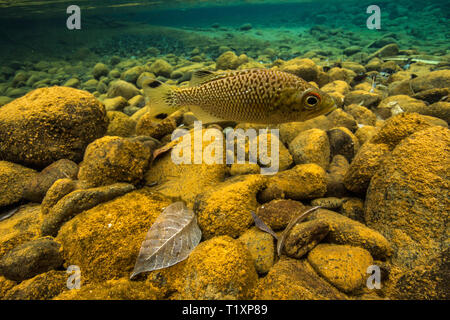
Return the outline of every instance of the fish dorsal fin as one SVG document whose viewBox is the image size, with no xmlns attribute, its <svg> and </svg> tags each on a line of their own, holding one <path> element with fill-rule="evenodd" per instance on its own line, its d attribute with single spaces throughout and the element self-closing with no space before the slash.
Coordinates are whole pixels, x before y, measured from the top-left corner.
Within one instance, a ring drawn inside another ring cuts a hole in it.
<svg viewBox="0 0 450 320">
<path fill-rule="evenodd" d="M 190 87 L 197 86 L 204 84 L 208 82 L 222 78 L 228 75 L 224 72 L 216 72 L 205 70 L 198 70 L 193 72 L 189 84 Z"/>
</svg>

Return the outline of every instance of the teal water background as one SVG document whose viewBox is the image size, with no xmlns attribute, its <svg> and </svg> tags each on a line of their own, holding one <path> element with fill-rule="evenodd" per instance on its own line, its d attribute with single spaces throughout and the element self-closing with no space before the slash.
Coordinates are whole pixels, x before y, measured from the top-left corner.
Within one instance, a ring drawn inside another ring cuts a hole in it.
<svg viewBox="0 0 450 320">
<path fill-rule="evenodd" d="M 247 35 L 253 36 L 257 39 L 270 41 L 283 40 L 275 32 L 281 30 L 289 30 L 300 33 L 305 32 L 315 25 L 322 25 L 328 28 L 338 28 L 352 32 L 359 36 L 376 34 L 381 37 L 394 33 L 412 46 L 427 48 L 430 54 L 448 52 L 450 39 L 450 1 L 361 1 L 345 0 L 343 1 L 255 1 L 154 1 L 49 1 L 45 2 L 25 1 L 0 1 L 0 43 L 1 49 L 0 60 L 17 59 L 67 58 L 83 46 L 100 55 L 107 55 L 113 52 L 130 56 L 136 55 L 147 46 L 157 47 L 164 53 L 187 54 L 194 45 L 185 43 L 181 34 L 179 40 L 157 35 L 154 25 L 181 29 L 209 37 L 229 37 L 243 33 L 238 28 L 249 22 L 253 28 Z M 65 11 L 69 4 L 76 4 L 80 6 L 82 14 L 82 30 L 68 30 L 65 25 L 68 15 Z M 382 16 L 382 30 L 367 30 L 366 23 L 368 16 L 365 9 L 372 4 L 376 4 L 380 7 Z M 318 49 L 327 47 L 326 38 L 314 44 Z M 291 33 L 289 41 L 297 41 Z M 261 32 L 255 35 L 256 30 Z"/>
</svg>

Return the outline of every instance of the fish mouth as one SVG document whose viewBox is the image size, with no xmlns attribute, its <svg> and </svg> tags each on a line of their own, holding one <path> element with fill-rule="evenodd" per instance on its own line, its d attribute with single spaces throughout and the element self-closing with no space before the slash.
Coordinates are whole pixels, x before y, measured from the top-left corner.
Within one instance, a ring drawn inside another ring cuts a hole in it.
<svg viewBox="0 0 450 320">
<path fill-rule="evenodd" d="M 333 112 L 333 111 L 337 109 L 337 108 L 336 104 L 333 104 L 328 110 L 328 111 L 323 114 L 326 116 L 327 116 Z"/>
</svg>

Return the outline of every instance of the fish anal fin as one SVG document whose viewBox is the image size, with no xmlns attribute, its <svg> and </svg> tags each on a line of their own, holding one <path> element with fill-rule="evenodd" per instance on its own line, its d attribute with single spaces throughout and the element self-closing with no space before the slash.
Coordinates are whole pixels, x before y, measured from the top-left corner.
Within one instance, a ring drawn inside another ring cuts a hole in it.
<svg viewBox="0 0 450 320">
<path fill-rule="evenodd" d="M 189 106 L 189 110 L 194 113 L 195 117 L 200 121 L 202 122 L 202 125 L 218 123 L 227 122 L 227 120 L 216 117 L 204 111 L 201 107 L 197 106 Z"/>
</svg>

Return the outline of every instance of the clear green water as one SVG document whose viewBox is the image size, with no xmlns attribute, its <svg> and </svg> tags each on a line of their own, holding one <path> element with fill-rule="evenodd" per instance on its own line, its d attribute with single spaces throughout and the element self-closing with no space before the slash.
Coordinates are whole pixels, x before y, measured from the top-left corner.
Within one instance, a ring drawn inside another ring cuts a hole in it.
<svg viewBox="0 0 450 320">
<path fill-rule="evenodd" d="M 138 56 L 149 46 L 157 47 L 163 53 L 171 53 L 188 57 L 192 49 L 196 47 L 195 37 L 184 35 L 187 33 L 198 37 L 198 46 L 205 48 L 206 54 L 213 58 L 220 53 L 214 46 L 206 46 L 204 41 L 221 42 L 238 52 L 252 52 L 257 46 L 289 46 L 291 57 L 312 50 L 322 50 L 331 57 L 349 46 L 360 46 L 362 50 L 374 40 L 385 37 L 395 38 L 400 47 L 417 48 L 429 54 L 447 55 L 450 47 L 450 1 L 377 1 L 381 11 L 381 30 L 368 30 L 366 26 L 367 15 L 366 10 L 374 1 L 171 1 L 78 1 L 81 11 L 81 30 L 67 30 L 66 25 L 67 15 L 66 8 L 73 2 L 67 1 L 0 1 L 0 58 L 3 62 L 18 59 L 33 61 L 45 58 L 70 59 L 79 49 L 83 47 L 100 56 L 116 54 L 123 56 Z M 335 34 L 326 34 L 315 41 L 303 43 L 302 35 L 317 25 L 343 31 Z M 166 35 L 154 26 L 162 26 L 179 29 L 179 34 Z M 252 25 L 252 29 L 245 32 L 239 30 L 240 26 L 248 23 Z"/>
</svg>

